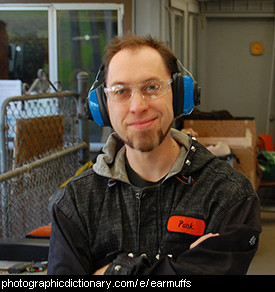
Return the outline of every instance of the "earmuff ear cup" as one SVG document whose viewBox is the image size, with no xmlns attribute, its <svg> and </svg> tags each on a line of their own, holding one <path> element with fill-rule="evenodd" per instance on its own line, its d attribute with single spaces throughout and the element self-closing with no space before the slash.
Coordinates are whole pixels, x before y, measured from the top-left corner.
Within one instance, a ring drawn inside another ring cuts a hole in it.
<svg viewBox="0 0 275 292">
<path fill-rule="evenodd" d="M 92 117 L 92 118 L 98 125 L 102 127 L 105 126 L 111 126 L 111 124 L 108 113 L 107 102 L 107 98 L 104 91 L 104 83 L 102 83 L 96 88 L 89 92 L 88 99 L 88 104 Z"/>
<path fill-rule="evenodd" d="M 200 104 L 200 89 L 197 85 L 197 84 L 198 83 L 193 81 L 192 77 L 187 75 L 183 76 L 179 73 L 173 75 L 173 81 L 172 85 L 173 95 L 173 100 L 174 118 L 183 114 L 186 115 L 190 114 L 193 110 L 195 106 Z"/>
<path fill-rule="evenodd" d="M 173 75 L 172 89 L 173 93 L 173 103 L 174 117 L 176 117 L 182 115 L 183 111 L 184 101 L 184 77 L 177 73 Z"/>
<path fill-rule="evenodd" d="M 194 84 L 194 102 L 195 106 L 200 105 L 201 93 L 201 89 L 198 85 L 197 81 L 195 81 Z"/>
</svg>

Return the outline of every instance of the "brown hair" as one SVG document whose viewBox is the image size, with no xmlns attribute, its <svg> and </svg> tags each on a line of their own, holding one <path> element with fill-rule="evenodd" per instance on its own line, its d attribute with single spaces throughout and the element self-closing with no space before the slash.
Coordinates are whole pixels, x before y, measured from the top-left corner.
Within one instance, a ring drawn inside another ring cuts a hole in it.
<svg viewBox="0 0 275 292">
<path fill-rule="evenodd" d="M 168 48 L 165 42 L 160 40 L 154 39 L 151 35 L 147 35 L 142 37 L 130 34 L 132 35 L 128 35 L 121 37 L 116 37 L 112 40 L 110 44 L 106 46 L 106 52 L 103 58 L 104 65 L 105 77 L 108 71 L 108 68 L 112 58 L 121 50 L 127 48 L 132 49 L 136 49 L 145 46 L 150 47 L 158 51 L 162 58 L 166 66 L 168 71 L 170 72 L 172 76 L 179 71 L 177 63 L 177 58 L 171 49 Z"/>
</svg>

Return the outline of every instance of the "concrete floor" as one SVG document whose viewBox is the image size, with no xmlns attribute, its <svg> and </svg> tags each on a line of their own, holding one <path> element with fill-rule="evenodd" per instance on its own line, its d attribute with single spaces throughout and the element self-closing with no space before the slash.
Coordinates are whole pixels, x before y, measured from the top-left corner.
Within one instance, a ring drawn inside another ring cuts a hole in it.
<svg viewBox="0 0 275 292">
<path fill-rule="evenodd" d="M 262 222 L 262 232 L 260 236 L 259 248 L 254 258 L 253 259 L 248 271 L 247 275 L 275 275 L 275 212 L 261 212 Z"/>
</svg>

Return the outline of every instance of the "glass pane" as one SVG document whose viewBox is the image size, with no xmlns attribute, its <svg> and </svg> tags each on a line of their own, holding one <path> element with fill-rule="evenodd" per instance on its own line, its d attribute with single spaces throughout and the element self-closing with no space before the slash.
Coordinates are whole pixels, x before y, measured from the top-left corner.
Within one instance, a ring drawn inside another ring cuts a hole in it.
<svg viewBox="0 0 275 292">
<path fill-rule="evenodd" d="M 89 73 L 91 85 L 101 64 L 104 53 L 104 48 L 117 33 L 118 31 L 118 19 L 116 10 L 59 10 L 57 14 L 58 55 L 58 78 L 64 89 L 76 90 L 77 88 L 76 74 L 81 71 L 85 71 Z M 90 122 L 90 142 L 106 142 L 106 130 L 104 131 L 94 122 Z"/>
<path fill-rule="evenodd" d="M 91 79 L 94 78 L 100 66 L 105 46 L 117 33 L 117 11 L 107 10 L 59 10 L 57 14 L 58 50 L 58 78 L 64 89 L 76 90 L 76 74 L 81 71 L 85 71 L 89 73 Z"/>
<path fill-rule="evenodd" d="M 58 10 L 57 15 L 58 50 L 58 78 L 64 89 L 73 90 L 77 90 L 77 82 L 76 76 L 78 72 L 85 71 L 89 73 L 91 85 L 101 64 L 104 53 L 104 48 L 118 32 L 118 23 L 117 10 Z M 101 142 L 105 142 L 108 136 L 107 132 L 98 126 L 95 122 L 90 122 L 90 141 L 96 143 Z"/>
<path fill-rule="evenodd" d="M 48 11 L 0 11 L 0 79 L 19 79 L 24 83 L 31 85 L 33 81 L 37 78 L 37 72 L 41 67 L 48 75 L 48 69 L 49 65 L 48 60 Z"/>
</svg>

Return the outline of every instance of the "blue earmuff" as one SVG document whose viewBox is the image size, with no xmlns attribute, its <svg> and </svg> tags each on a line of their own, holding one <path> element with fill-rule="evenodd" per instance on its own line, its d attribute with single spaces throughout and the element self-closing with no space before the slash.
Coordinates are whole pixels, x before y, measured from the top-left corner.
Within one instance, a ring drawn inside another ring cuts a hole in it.
<svg viewBox="0 0 275 292">
<path fill-rule="evenodd" d="M 183 69 L 190 74 L 183 76 L 180 72 L 173 75 L 172 89 L 173 91 L 173 103 L 174 117 L 177 117 L 181 115 L 186 115 L 190 114 L 193 110 L 195 106 L 200 104 L 200 89 L 197 84 L 197 83 L 187 69 L 186 69 L 180 64 Z M 100 127 L 107 126 L 111 126 L 111 125 L 108 113 L 107 102 L 107 98 L 104 91 L 104 81 L 99 86 L 95 87 L 99 81 L 99 77 L 102 73 L 103 69 L 102 65 L 96 76 L 96 79 L 91 88 L 89 92 L 87 100 L 88 104 L 88 109 L 89 113 L 88 118 L 93 119 Z"/>
<path fill-rule="evenodd" d="M 100 105 L 99 105 L 101 101 L 104 98 L 106 101 L 106 97 L 104 91 L 103 92 L 104 95 L 103 98 L 99 95 L 102 95 L 98 92 L 101 91 L 99 87 L 103 87 L 103 82 L 100 86 L 95 89 L 94 89 L 89 92 L 88 101 L 89 109 L 92 116 L 92 118 L 99 126 L 104 127 L 102 126 L 107 126 L 105 121 L 104 123 L 103 119 L 104 113 L 101 112 Z"/>
<path fill-rule="evenodd" d="M 197 83 L 192 77 L 188 75 L 182 76 L 182 74 L 180 73 L 176 73 L 173 77 L 172 89 L 173 91 L 173 101 L 174 117 L 177 117 L 181 115 L 189 115 L 193 111 L 194 107 L 200 104 L 200 89 L 197 84 Z"/>
<path fill-rule="evenodd" d="M 184 103 L 182 112 L 187 115 L 191 113 L 193 110 L 195 105 L 193 95 L 194 97 L 194 84 L 193 79 L 189 76 L 184 76 L 184 97 L 190 97 L 188 98 L 184 98 Z"/>
</svg>

